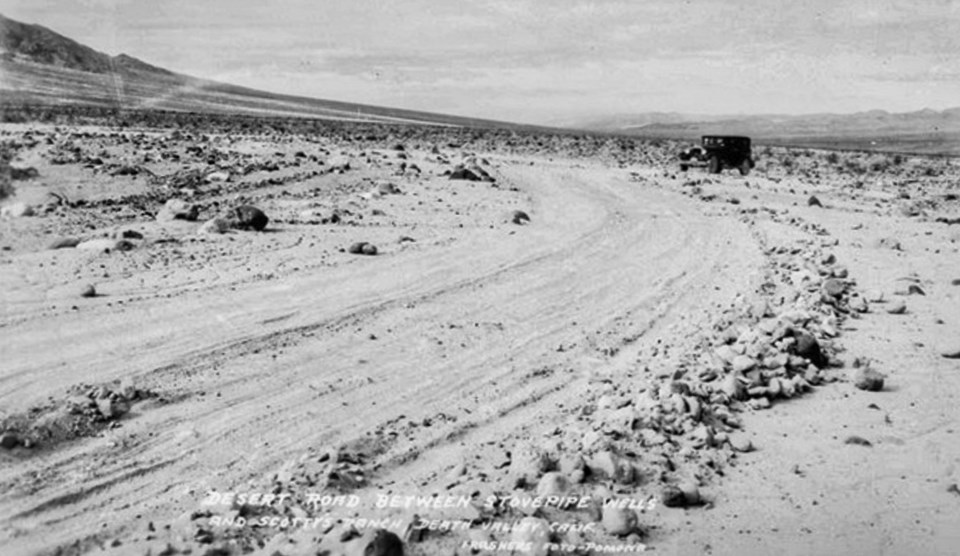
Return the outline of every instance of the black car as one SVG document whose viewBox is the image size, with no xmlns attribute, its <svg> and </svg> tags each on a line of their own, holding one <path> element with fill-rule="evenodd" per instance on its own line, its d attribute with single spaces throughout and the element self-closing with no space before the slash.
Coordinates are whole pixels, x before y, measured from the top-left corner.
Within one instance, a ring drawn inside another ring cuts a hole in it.
<svg viewBox="0 0 960 556">
<path fill-rule="evenodd" d="M 695 166 L 705 167 L 712 173 L 719 173 L 724 169 L 737 168 L 742 175 L 747 175 L 755 165 L 752 155 L 750 138 L 743 136 L 725 136 L 709 135 L 701 137 L 701 146 L 684 150 L 680 154 L 680 170 L 684 171 Z"/>
</svg>

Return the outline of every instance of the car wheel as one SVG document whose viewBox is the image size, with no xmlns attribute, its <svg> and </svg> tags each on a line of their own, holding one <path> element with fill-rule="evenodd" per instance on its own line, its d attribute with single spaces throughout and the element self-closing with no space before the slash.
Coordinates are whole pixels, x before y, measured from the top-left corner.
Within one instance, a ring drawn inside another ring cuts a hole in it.
<svg viewBox="0 0 960 556">
<path fill-rule="evenodd" d="M 709 159 L 709 172 L 715 174 L 719 174 L 721 171 L 721 163 L 718 157 L 714 156 Z"/>
</svg>

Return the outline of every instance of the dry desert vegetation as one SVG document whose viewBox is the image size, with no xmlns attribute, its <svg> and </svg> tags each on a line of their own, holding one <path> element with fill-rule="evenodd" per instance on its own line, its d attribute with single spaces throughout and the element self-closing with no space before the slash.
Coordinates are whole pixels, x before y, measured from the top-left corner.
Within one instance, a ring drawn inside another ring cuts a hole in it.
<svg viewBox="0 0 960 556">
<path fill-rule="evenodd" d="M 949 157 L 759 147 L 751 175 L 679 172 L 673 158 L 683 143 L 577 134 L 338 123 L 291 127 L 264 125 L 137 125 L 8 123 L 3 126 L 5 200 L 0 225 L 0 545 L 4 554 L 324 554 L 349 556 L 636 553 L 675 554 L 952 554 L 960 544 L 960 260 L 960 165 Z"/>
</svg>

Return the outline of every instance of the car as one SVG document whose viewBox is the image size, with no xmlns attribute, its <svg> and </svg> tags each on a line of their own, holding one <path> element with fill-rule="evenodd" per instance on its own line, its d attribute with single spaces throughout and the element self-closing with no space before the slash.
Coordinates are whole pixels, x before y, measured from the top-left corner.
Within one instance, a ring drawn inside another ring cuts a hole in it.
<svg viewBox="0 0 960 556">
<path fill-rule="evenodd" d="M 750 171 L 755 165 L 752 155 L 750 138 L 745 136 L 723 135 L 706 135 L 701 137 L 701 146 L 686 149 L 679 154 L 681 171 L 686 171 L 692 167 L 706 167 L 710 173 L 718 174 L 725 169 L 738 169 L 742 175 L 748 175 Z"/>
</svg>

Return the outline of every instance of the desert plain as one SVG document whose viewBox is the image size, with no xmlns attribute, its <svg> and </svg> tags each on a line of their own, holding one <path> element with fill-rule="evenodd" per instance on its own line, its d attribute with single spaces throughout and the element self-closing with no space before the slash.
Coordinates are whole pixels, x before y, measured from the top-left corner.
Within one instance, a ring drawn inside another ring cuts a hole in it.
<svg viewBox="0 0 960 556">
<path fill-rule="evenodd" d="M 675 157 L 683 142 L 594 135 L 331 123 L 311 129 L 86 125 L 3 124 L 11 188 L 0 224 L 0 544 L 3 554 L 575 554 L 648 551 L 657 554 L 955 554 L 960 540 L 960 165 L 951 157 L 755 146 L 757 165 L 749 175 L 678 170 Z"/>
</svg>

